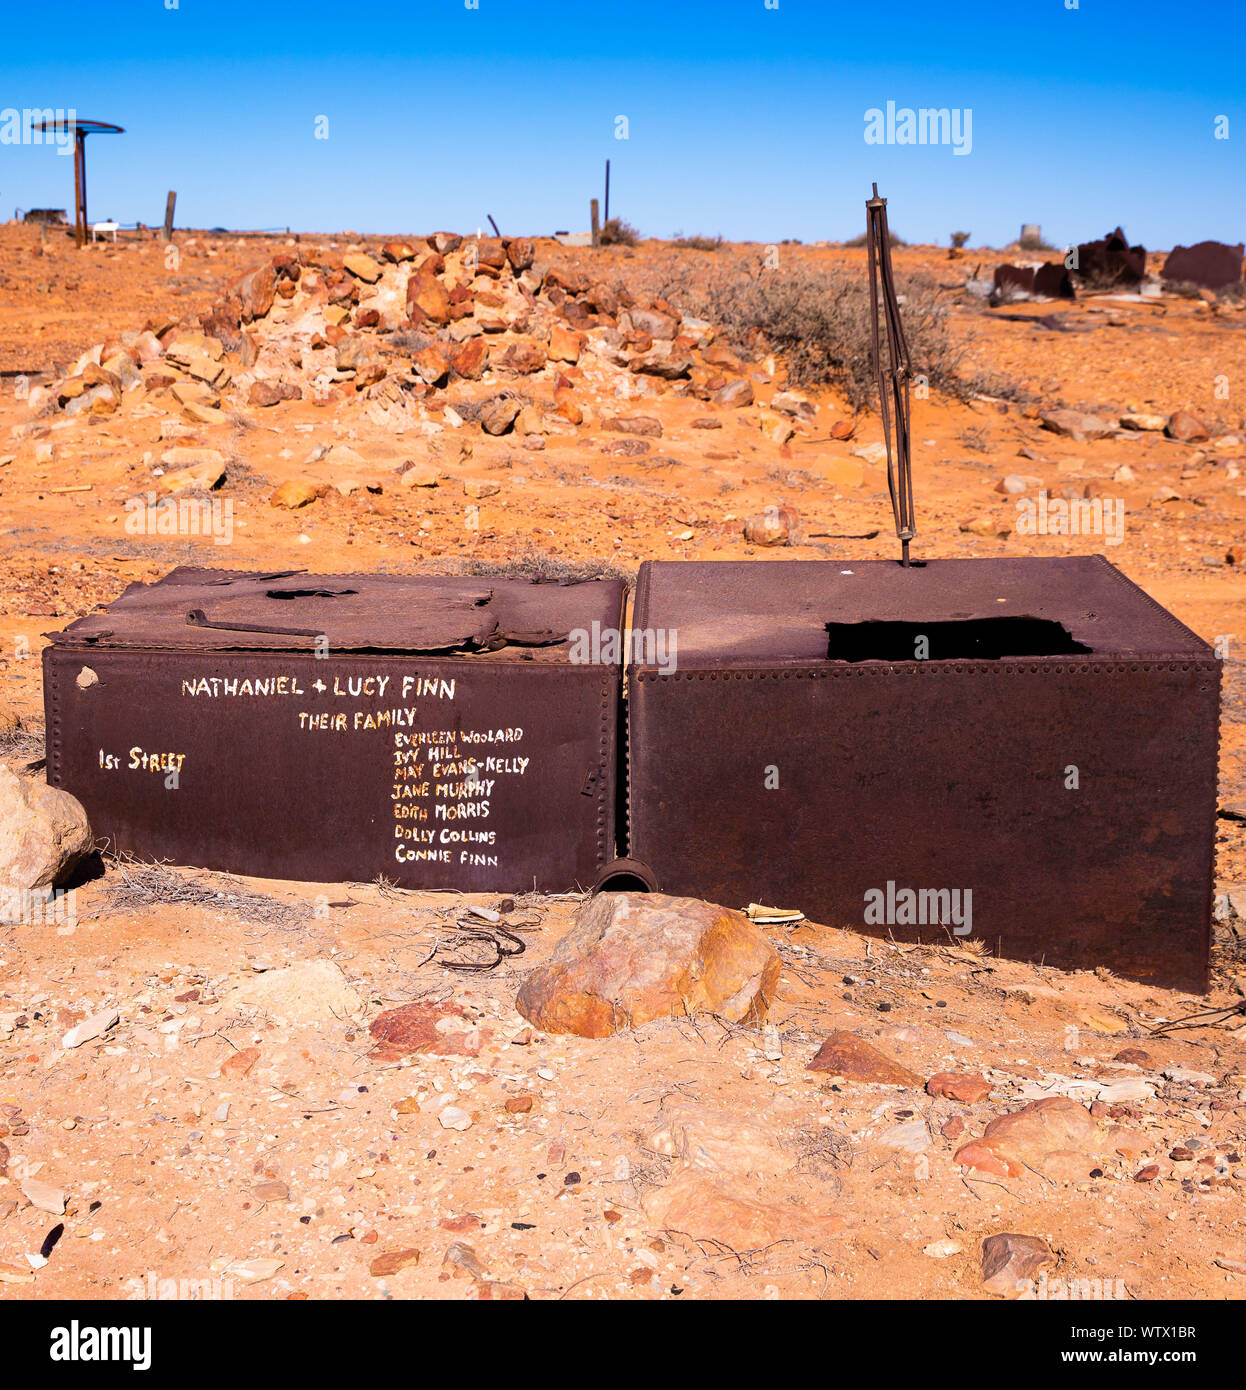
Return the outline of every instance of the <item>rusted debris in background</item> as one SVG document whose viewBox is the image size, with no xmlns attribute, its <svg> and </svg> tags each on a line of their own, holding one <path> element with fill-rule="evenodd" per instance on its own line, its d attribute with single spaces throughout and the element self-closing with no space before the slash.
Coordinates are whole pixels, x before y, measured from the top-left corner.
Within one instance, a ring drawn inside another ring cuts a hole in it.
<svg viewBox="0 0 1246 1390">
<path fill-rule="evenodd" d="M 1139 284 L 1146 277 L 1146 249 L 1140 245 L 1130 246 L 1122 229 L 1119 227 L 1100 240 L 1081 243 L 1077 246 L 1076 274 L 1086 283 L 1099 288 Z"/>
<path fill-rule="evenodd" d="M 1074 299 L 1076 294 L 1069 270 L 1060 262 L 1043 264 L 1035 271 L 1034 286 L 1034 294 L 1045 297 Z"/>
<path fill-rule="evenodd" d="M 993 274 L 994 290 L 991 298 L 993 303 L 1031 295 L 1034 291 L 1035 272 L 1033 268 L 1005 263 L 996 267 Z"/>
<path fill-rule="evenodd" d="M 1051 298 L 1074 299 L 1076 294 L 1070 273 L 1062 263 L 1056 262 L 1035 267 L 1004 264 L 994 270 L 994 289 L 990 299 L 992 304 L 1027 298 Z"/>
<path fill-rule="evenodd" d="M 1189 247 L 1177 246 L 1170 253 L 1161 271 L 1161 277 L 1165 280 L 1190 284 L 1214 290 L 1240 282 L 1242 277 L 1244 246 L 1240 243 L 1233 245 L 1212 241 L 1202 241 Z"/>
</svg>

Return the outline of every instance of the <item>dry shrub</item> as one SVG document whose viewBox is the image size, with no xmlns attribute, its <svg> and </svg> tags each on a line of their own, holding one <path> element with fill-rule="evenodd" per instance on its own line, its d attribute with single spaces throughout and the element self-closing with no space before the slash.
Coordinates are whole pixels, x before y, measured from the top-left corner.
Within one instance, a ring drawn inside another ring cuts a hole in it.
<svg viewBox="0 0 1246 1390">
<path fill-rule="evenodd" d="M 875 405 L 868 281 L 859 271 L 795 265 L 775 270 L 757 270 L 740 263 L 699 284 L 684 287 L 681 307 L 720 326 L 739 347 L 752 351 L 773 350 L 784 356 L 789 385 L 835 384 L 841 388 L 855 409 Z M 929 387 L 961 396 L 968 394 L 966 384 L 956 375 L 964 350 L 954 342 L 936 283 L 926 275 L 897 275 L 897 288 L 914 374 L 925 377 Z"/>
<path fill-rule="evenodd" d="M 712 237 L 701 235 L 685 236 L 677 233 L 671 244 L 675 247 L 681 249 L 690 249 L 706 251 L 717 251 L 723 244 L 723 236 Z"/>
<path fill-rule="evenodd" d="M 982 426 L 964 428 L 960 433 L 960 442 L 965 448 L 979 452 L 989 452 L 992 446 L 989 430 Z"/>
<path fill-rule="evenodd" d="M 640 239 L 638 231 L 628 223 L 618 218 L 611 218 L 601 226 L 599 236 L 602 245 L 618 245 L 633 246 L 637 245 Z"/>
<path fill-rule="evenodd" d="M 468 575 L 482 577 L 526 578 L 539 582 L 571 584 L 602 578 L 621 579 L 629 587 L 635 582 L 635 572 L 614 563 L 554 555 L 528 541 L 507 559 L 495 560 L 473 557 L 462 562 L 462 571 Z"/>
<path fill-rule="evenodd" d="M 867 232 L 863 232 L 841 244 L 846 248 L 863 249 L 868 245 L 869 237 Z M 901 248 L 907 246 L 907 242 L 896 234 L 893 230 L 888 231 L 888 243 L 891 248 Z"/>
<path fill-rule="evenodd" d="M 388 341 L 390 345 L 403 351 L 413 353 L 420 351 L 434 344 L 437 340 L 428 334 L 415 329 L 401 329 L 389 335 Z"/>
<path fill-rule="evenodd" d="M 308 910 L 304 905 L 284 903 L 268 895 L 255 892 L 240 880 L 226 874 L 202 874 L 169 868 L 161 861 L 141 861 L 126 854 L 116 857 L 115 874 L 110 874 L 105 888 L 104 911 L 109 912 L 133 912 L 165 906 L 188 906 L 210 908 L 258 922 L 287 926 L 303 922 Z"/>
<path fill-rule="evenodd" d="M 45 738 L 43 728 L 30 721 L 23 720 L 9 710 L 0 709 L 0 762 L 11 760 L 26 762 L 43 758 L 45 750 Z"/>
</svg>

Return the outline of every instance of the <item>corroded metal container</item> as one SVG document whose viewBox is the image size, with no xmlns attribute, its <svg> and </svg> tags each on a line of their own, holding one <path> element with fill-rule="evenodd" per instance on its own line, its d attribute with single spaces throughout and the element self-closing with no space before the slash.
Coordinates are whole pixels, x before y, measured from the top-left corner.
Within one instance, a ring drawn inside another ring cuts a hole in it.
<svg viewBox="0 0 1246 1390">
<path fill-rule="evenodd" d="M 388 879 L 402 886 L 477 891 L 587 888 L 614 851 L 620 667 L 574 662 L 576 633 L 620 626 L 624 588 L 615 579 L 566 584 L 493 577 L 269 574 L 181 568 L 154 585 L 132 585 L 116 602 L 54 635 L 44 657 L 49 781 L 81 799 L 97 832 L 115 852 L 254 875 L 319 881 Z"/>
<path fill-rule="evenodd" d="M 889 561 L 837 562 L 647 563 L 641 570 L 633 627 L 662 637 L 667 669 L 643 653 L 628 666 L 628 851 L 663 892 L 701 896 L 737 907 L 752 901 L 802 910 L 816 920 L 908 941 L 980 939 L 1002 955 L 1066 967 L 1108 967 L 1124 975 L 1196 991 L 1207 986 L 1217 772 L 1220 665 L 1211 648 L 1101 557 L 937 560 L 907 568 Z"/>
</svg>

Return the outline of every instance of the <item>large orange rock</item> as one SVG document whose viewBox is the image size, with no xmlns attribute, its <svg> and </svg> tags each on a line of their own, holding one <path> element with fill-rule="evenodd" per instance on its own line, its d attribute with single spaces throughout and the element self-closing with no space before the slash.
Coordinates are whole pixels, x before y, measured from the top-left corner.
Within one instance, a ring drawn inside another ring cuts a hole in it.
<svg viewBox="0 0 1246 1390">
<path fill-rule="evenodd" d="M 499 356 L 497 364 L 501 370 L 520 375 L 529 374 L 542 370 L 546 364 L 546 352 L 538 343 L 530 341 L 520 341 L 512 344 Z"/>
<path fill-rule="evenodd" d="M 955 1155 L 956 1163 L 1009 1177 L 1019 1177 L 1032 1169 L 1056 1180 L 1074 1181 L 1088 1178 L 1093 1170 L 1114 1156 L 1134 1156 L 1148 1147 L 1145 1136 L 1092 1115 L 1088 1108 L 1066 1097 L 1050 1097 L 1032 1102 L 1019 1110 L 997 1117 L 987 1125 L 982 1137 L 961 1147 Z"/>
<path fill-rule="evenodd" d="M 407 306 L 409 315 L 414 323 L 430 322 L 436 324 L 446 324 L 450 317 L 449 294 L 442 282 L 434 275 L 420 272 L 409 279 L 407 290 Z"/>
<path fill-rule="evenodd" d="M 713 392 L 712 400 L 719 405 L 732 408 L 742 408 L 753 404 L 754 398 L 752 383 L 746 378 L 740 378 L 728 382 Z"/>
<path fill-rule="evenodd" d="M 1186 411 L 1178 410 L 1169 417 L 1164 432 L 1171 438 L 1184 442 L 1198 442 L 1208 440 L 1210 436 L 1207 426 L 1199 419 Z"/>
<path fill-rule="evenodd" d="M 0 763 L 0 922 L 11 920 L 16 907 L 16 920 L 20 920 L 24 893 L 31 891 L 45 892 L 64 880 L 77 862 L 92 848 L 93 840 L 85 808 L 69 793 L 38 780 L 21 778 L 6 765 Z"/>
<path fill-rule="evenodd" d="M 658 1018 L 709 1012 L 733 1021 L 757 1022 L 764 1017 L 777 989 L 781 960 L 757 927 L 739 912 L 695 899 L 636 893 L 602 894 L 589 901 L 572 930 L 559 942 L 549 963 L 531 973 L 518 995 L 517 1008 L 522 1015 L 544 1031 L 602 1038 Z"/>
<path fill-rule="evenodd" d="M 568 387 L 557 387 L 554 393 L 554 405 L 556 414 L 574 424 L 581 424 L 584 417 L 582 409 L 575 400 L 573 390 Z"/>
<path fill-rule="evenodd" d="M 518 274 L 532 266 L 535 258 L 535 247 L 531 240 L 523 237 L 508 239 L 505 245 L 506 254 L 514 272 Z"/>
<path fill-rule="evenodd" d="M 550 329 L 549 357 L 557 361 L 573 363 L 578 362 L 583 346 L 582 335 L 560 324 L 554 324 Z"/>
<path fill-rule="evenodd" d="M 500 271 L 507 263 L 507 258 L 505 250 L 501 241 L 494 238 L 483 238 L 478 242 L 477 251 L 478 266 L 485 270 Z"/>
<path fill-rule="evenodd" d="M 241 318 L 244 323 L 265 317 L 271 309 L 275 298 L 277 275 L 273 266 L 270 262 L 256 268 L 247 274 L 238 282 L 233 291 L 241 302 Z"/>
<path fill-rule="evenodd" d="M 280 485 L 269 497 L 269 506 L 294 510 L 311 504 L 323 495 L 326 490 L 325 486 L 298 480 L 288 480 Z"/>
<path fill-rule="evenodd" d="M 437 385 L 443 382 L 450 372 L 450 363 L 441 348 L 435 344 L 431 344 L 418 350 L 413 354 L 412 365 L 414 372 L 428 385 Z"/>
<path fill-rule="evenodd" d="M 358 279 L 368 284 L 374 284 L 380 279 L 382 272 L 381 266 L 369 256 L 363 253 L 353 253 L 345 256 L 342 260 L 347 271 Z"/>
<path fill-rule="evenodd" d="M 489 357 L 489 348 L 484 338 L 468 338 L 452 349 L 450 359 L 452 367 L 459 376 L 469 379 L 479 379 L 488 365 Z"/>
<path fill-rule="evenodd" d="M 948 1072 L 939 1072 L 930 1077 L 926 1087 L 927 1093 L 933 1097 L 949 1099 L 967 1104 L 973 1104 L 985 1098 L 990 1093 L 991 1083 L 982 1075 Z"/>
<path fill-rule="evenodd" d="M 858 1036 L 845 1030 L 835 1030 L 829 1035 L 809 1065 L 810 1070 L 826 1072 L 853 1080 L 915 1088 L 922 1086 L 921 1078 L 886 1055 Z"/>
<path fill-rule="evenodd" d="M 475 1057 L 490 1034 L 468 1019 L 460 1006 L 449 1002 L 439 1005 L 426 1002 L 414 1002 L 383 1012 L 368 1027 L 376 1043 L 373 1053 L 374 1059 L 392 1061 L 409 1054 Z"/>
</svg>

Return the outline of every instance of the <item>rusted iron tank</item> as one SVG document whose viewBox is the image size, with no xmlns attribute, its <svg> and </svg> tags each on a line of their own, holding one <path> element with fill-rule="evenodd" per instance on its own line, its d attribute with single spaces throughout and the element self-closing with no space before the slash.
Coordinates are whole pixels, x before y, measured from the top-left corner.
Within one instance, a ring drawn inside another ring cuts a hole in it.
<svg viewBox="0 0 1246 1390">
<path fill-rule="evenodd" d="M 615 579 L 566 584 L 493 577 L 271 574 L 180 568 L 155 585 L 131 585 L 116 602 L 55 634 L 44 655 L 49 781 L 81 799 L 97 832 L 119 853 L 262 876 L 320 881 L 388 879 L 402 886 L 477 891 L 587 888 L 614 852 L 620 666 L 574 663 L 576 631 L 620 626 L 624 588 Z"/>
<path fill-rule="evenodd" d="M 664 632 L 665 671 L 645 652 L 628 665 L 628 855 L 660 890 L 740 905 L 753 901 L 802 910 L 814 919 L 904 941 L 979 939 L 1003 955 L 1070 968 L 1107 967 L 1124 975 L 1196 991 L 1207 986 L 1221 669 L 1212 649 L 1101 557 L 937 560 L 907 568 L 888 561 L 840 562 L 648 563 L 641 569 L 633 628 Z"/>
</svg>

